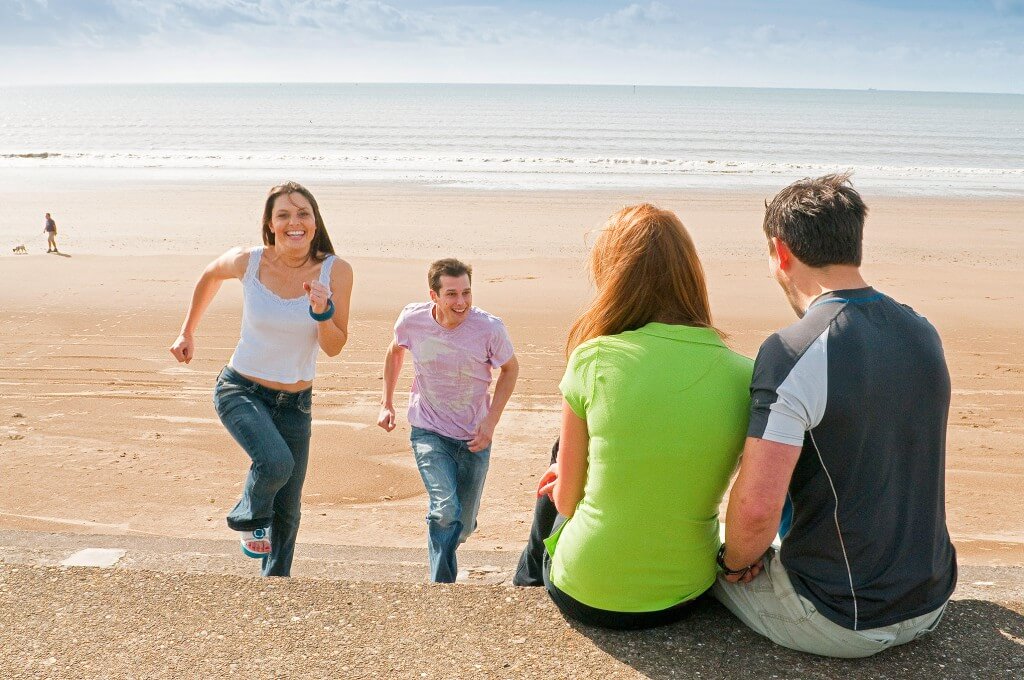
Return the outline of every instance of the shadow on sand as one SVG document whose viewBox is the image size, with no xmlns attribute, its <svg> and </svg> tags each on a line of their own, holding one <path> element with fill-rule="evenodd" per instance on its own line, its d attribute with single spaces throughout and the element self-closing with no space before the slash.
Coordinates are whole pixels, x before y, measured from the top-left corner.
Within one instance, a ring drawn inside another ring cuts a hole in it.
<svg viewBox="0 0 1024 680">
<path fill-rule="evenodd" d="M 747 629 L 722 606 L 711 598 L 701 598 L 688 618 L 671 626 L 639 632 L 618 632 L 592 628 L 573 623 L 573 627 L 605 652 L 650 678 L 812 678 L 852 680 L 862 678 L 1020 678 L 1024 662 L 1024 616 L 999 604 L 978 600 L 951 601 L 939 629 L 918 641 L 891 649 L 866 659 L 852 660 L 827 659 L 779 647 Z"/>
</svg>

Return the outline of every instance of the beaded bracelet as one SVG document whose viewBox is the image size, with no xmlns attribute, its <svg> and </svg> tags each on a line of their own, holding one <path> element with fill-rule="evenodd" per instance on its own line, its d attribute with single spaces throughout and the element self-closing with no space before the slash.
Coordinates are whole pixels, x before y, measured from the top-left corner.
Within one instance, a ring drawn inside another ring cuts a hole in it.
<svg viewBox="0 0 1024 680">
<path fill-rule="evenodd" d="M 309 307 L 309 314 L 315 321 L 320 322 L 327 321 L 333 317 L 335 310 L 334 302 L 328 298 L 327 309 L 321 313 L 314 312 L 311 305 Z"/>
</svg>

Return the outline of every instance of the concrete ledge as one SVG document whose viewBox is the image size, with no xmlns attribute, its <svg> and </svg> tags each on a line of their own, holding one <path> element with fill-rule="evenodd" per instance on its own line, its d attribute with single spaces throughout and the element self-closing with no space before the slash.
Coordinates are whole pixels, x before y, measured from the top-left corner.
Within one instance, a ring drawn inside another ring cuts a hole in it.
<svg viewBox="0 0 1024 680">
<path fill-rule="evenodd" d="M 0 534 L 0 562 L 28 566 L 58 566 L 78 551 L 99 549 L 123 551 L 122 555 L 115 565 L 115 569 L 181 572 L 219 573 L 249 576 L 258 574 L 258 562 L 242 557 L 237 540 L 182 539 L 137 535 L 72 534 L 9 530 Z M 419 548 L 397 548 L 309 544 L 299 541 L 292 572 L 294 576 L 341 580 L 424 583 L 428 575 L 426 550 Z M 504 551 L 485 551 L 462 548 L 459 552 L 459 567 L 469 572 L 468 582 L 482 584 L 497 584 L 510 579 L 519 555 Z"/>
<path fill-rule="evenodd" d="M 125 535 L 80 534 L 6 530 L 0 534 L 0 563 L 31 566 L 58 566 L 76 552 L 88 549 L 118 550 L 124 553 L 112 568 L 123 570 L 230 574 L 249 577 L 258 573 L 257 562 L 242 557 L 236 540 L 184 539 L 135 534 Z M 292 572 L 295 577 L 338 580 L 422 584 L 428 579 L 426 549 L 312 544 L 299 541 Z M 962 565 L 955 598 L 1006 601 L 1024 601 L 1024 566 L 990 566 Z M 509 584 L 518 558 L 518 552 L 474 550 L 471 543 L 459 550 L 459 568 L 468 572 L 467 583 L 493 585 Z"/>
<path fill-rule="evenodd" d="M 540 589 L 463 585 L 445 586 L 308 579 L 262 579 L 232 575 L 51 567 L 0 564 L 0 665 L 6 678 L 182 677 L 441 678 L 771 678 L 1019 678 L 1024 664 L 1024 601 L 997 602 L 971 599 L 952 602 L 941 628 L 924 640 L 860 661 L 827 660 L 778 648 L 745 629 L 714 601 L 703 602 L 689 619 L 673 626 L 640 633 L 615 633 L 568 624 Z"/>
</svg>

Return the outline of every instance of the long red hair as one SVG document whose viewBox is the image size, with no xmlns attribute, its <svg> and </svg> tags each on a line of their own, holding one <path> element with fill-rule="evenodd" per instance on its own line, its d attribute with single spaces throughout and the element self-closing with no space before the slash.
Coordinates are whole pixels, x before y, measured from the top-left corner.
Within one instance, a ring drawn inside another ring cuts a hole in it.
<svg viewBox="0 0 1024 680">
<path fill-rule="evenodd" d="M 710 328 L 722 335 L 713 325 L 703 268 L 689 233 L 674 213 L 649 204 L 627 206 L 611 216 L 595 243 L 590 256 L 590 272 L 597 292 L 589 306 L 571 325 L 566 345 L 567 355 L 583 342 L 604 335 L 612 335 L 639 328 L 653 321 Z"/>
</svg>

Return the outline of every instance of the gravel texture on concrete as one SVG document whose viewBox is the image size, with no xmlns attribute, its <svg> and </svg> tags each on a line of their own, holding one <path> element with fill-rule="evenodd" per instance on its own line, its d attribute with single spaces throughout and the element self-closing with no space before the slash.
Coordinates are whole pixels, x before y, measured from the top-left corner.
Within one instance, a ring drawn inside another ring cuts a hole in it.
<svg viewBox="0 0 1024 680">
<path fill-rule="evenodd" d="M 0 676 L 7 678 L 217 678 L 222 677 L 371 678 L 796 678 L 1024 678 L 1024 601 L 957 600 L 950 604 L 945 621 L 935 633 L 917 642 L 859 661 L 828 660 L 778 648 L 745 629 L 714 601 L 701 601 L 687 620 L 665 628 L 633 634 L 602 631 L 567 623 L 542 590 L 493 585 L 436 585 L 307 579 L 263 579 L 233 575 L 0 564 Z"/>
</svg>

